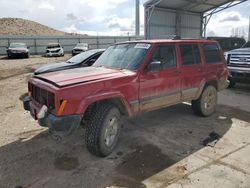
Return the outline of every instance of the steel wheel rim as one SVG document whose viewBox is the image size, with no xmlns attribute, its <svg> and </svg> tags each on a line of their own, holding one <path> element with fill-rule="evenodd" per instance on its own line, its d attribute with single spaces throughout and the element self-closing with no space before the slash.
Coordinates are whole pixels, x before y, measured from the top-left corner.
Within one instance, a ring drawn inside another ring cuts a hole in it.
<svg viewBox="0 0 250 188">
<path fill-rule="evenodd" d="M 105 145 L 109 147 L 111 147 L 113 144 L 116 138 L 118 131 L 118 119 L 114 116 L 112 117 L 108 120 L 107 125 L 105 131 L 104 137 Z"/>
<path fill-rule="evenodd" d="M 210 110 L 211 109 L 215 106 L 216 102 L 216 95 L 214 91 L 209 91 L 206 95 L 204 99 L 204 106 L 206 110 Z"/>
</svg>

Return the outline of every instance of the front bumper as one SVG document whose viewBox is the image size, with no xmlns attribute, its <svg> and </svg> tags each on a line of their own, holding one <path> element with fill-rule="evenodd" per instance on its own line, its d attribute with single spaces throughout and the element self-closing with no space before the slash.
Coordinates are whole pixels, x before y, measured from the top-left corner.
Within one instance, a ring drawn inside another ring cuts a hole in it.
<svg viewBox="0 0 250 188">
<path fill-rule="evenodd" d="M 81 120 L 82 119 L 80 115 L 70 115 L 58 117 L 52 114 L 49 114 L 44 117 L 45 118 L 38 119 L 38 121 L 39 125 L 43 127 L 47 127 L 51 130 L 56 131 L 63 131 L 65 132 L 72 131 L 79 127 Z"/>
<path fill-rule="evenodd" d="M 19 51 L 13 52 L 14 51 L 10 52 L 6 52 L 10 55 L 8 56 L 14 57 L 23 56 L 27 56 L 28 54 L 28 52 Z"/>
<path fill-rule="evenodd" d="M 70 132 L 78 128 L 81 122 L 82 116 L 80 115 L 73 115 L 61 116 L 59 117 L 49 113 L 46 113 L 44 117 L 39 119 L 37 116 L 38 109 L 34 109 L 34 104 L 32 104 L 32 99 L 31 101 L 30 97 L 25 97 L 23 100 L 23 106 L 25 110 L 30 111 L 31 114 L 34 119 L 38 120 L 39 125 L 43 127 L 48 127 L 50 130 L 55 131 L 59 131 Z"/>
<path fill-rule="evenodd" d="M 246 83 L 250 83 L 250 66 L 249 68 L 247 67 L 228 67 L 229 73 L 229 80 L 235 82 Z"/>
<path fill-rule="evenodd" d="M 62 52 L 60 51 L 58 52 L 47 52 L 46 55 L 47 57 L 60 56 L 62 55 Z"/>
</svg>

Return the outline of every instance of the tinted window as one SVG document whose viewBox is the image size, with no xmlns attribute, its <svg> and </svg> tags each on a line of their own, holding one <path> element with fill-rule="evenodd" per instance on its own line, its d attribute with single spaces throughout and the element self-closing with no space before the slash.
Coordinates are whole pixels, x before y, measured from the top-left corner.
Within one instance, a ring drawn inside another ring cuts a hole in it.
<svg viewBox="0 0 250 188">
<path fill-rule="evenodd" d="M 166 46 L 159 46 L 153 55 L 152 58 L 151 62 L 155 62 L 157 61 L 161 62 L 161 69 L 165 69 L 173 67 L 176 67 L 175 49 L 175 46 L 171 45 L 168 45 Z"/>
<path fill-rule="evenodd" d="M 220 62 L 221 60 L 220 52 L 218 46 L 215 44 L 205 44 L 204 46 L 203 44 L 203 49 L 206 61 L 207 64 L 216 63 Z"/>
<path fill-rule="evenodd" d="M 226 38 L 210 37 L 206 38 L 210 40 L 214 40 L 218 41 L 221 47 L 224 51 L 229 51 L 234 49 L 239 48 L 245 43 L 245 39 L 241 38 L 230 37 Z"/>
<path fill-rule="evenodd" d="M 250 48 L 250 41 L 249 41 L 245 44 L 244 44 L 242 48 Z"/>
<path fill-rule="evenodd" d="M 201 62 L 200 54 L 199 49 L 197 44 L 184 44 L 180 45 L 180 47 L 182 60 L 182 64 L 185 65 L 200 64 Z"/>
</svg>

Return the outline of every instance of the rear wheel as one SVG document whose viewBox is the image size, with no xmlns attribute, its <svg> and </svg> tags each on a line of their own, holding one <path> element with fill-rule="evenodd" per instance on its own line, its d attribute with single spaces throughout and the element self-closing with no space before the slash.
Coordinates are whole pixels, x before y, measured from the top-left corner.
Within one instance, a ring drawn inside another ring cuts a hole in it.
<svg viewBox="0 0 250 188">
<path fill-rule="evenodd" d="M 110 154 L 114 149 L 117 144 L 119 135 L 120 133 L 121 126 L 120 115 L 120 111 L 113 105 L 108 103 L 104 103 L 97 106 L 92 110 L 87 119 L 86 136 L 86 145 L 88 150 L 93 154 L 102 157 L 104 157 Z"/>
<path fill-rule="evenodd" d="M 217 91 L 215 87 L 211 85 L 209 85 L 205 87 L 202 93 L 198 99 L 192 101 L 192 108 L 195 114 L 199 115 L 204 117 L 209 116 L 213 113 L 214 113 L 217 103 Z"/>
</svg>

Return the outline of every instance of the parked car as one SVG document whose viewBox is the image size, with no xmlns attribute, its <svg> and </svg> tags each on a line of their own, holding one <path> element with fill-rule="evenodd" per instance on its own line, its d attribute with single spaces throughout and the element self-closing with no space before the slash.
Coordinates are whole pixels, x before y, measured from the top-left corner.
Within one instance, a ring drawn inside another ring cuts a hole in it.
<svg viewBox="0 0 250 188">
<path fill-rule="evenodd" d="M 73 48 L 72 53 L 73 56 L 82 52 L 84 52 L 88 50 L 89 48 L 88 49 L 88 44 L 86 43 L 79 43 Z"/>
<path fill-rule="evenodd" d="M 224 52 L 227 52 L 232 50 L 235 49 L 242 47 L 246 42 L 244 38 L 236 37 L 207 37 L 207 39 L 211 40 L 215 40 L 219 42 L 220 45 Z"/>
<path fill-rule="evenodd" d="M 215 110 L 217 102 L 217 92 L 228 87 L 228 71 L 223 53 L 218 43 L 214 41 L 200 40 L 144 40 L 116 44 L 108 48 L 100 57 L 93 66 L 85 68 L 80 68 L 37 75 L 29 80 L 28 85 L 29 96 L 23 100 L 24 109 L 30 111 L 31 115 L 37 120 L 41 126 L 46 127 L 54 131 L 64 131 L 69 133 L 78 127 L 83 121 L 86 127 L 86 134 L 85 138 L 87 149 L 95 155 L 103 157 L 109 155 L 114 149 L 117 144 L 119 135 L 121 130 L 121 116 L 131 117 L 145 112 L 162 108 L 186 101 L 192 101 L 192 108 L 195 113 L 201 116 L 210 116 Z"/>
<path fill-rule="evenodd" d="M 29 58 L 29 49 L 25 43 L 11 43 L 9 47 L 7 49 L 7 54 L 8 58 L 17 57 L 24 57 Z"/>
<path fill-rule="evenodd" d="M 49 43 L 46 48 L 46 55 L 47 57 L 58 56 L 64 56 L 64 52 L 63 48 L 60 43 Z"/>
<path fill-rule="evenodd" d="M 227 58 L 226 56 L 229 72 L 229 78 L 230 83 L 229 87 L 234 87 L 236 83 L 250 83 L 250 41 L 248 41 L 248 42 L 241 47 L 241 48 L 230 51 L 227 54 Z"/>
<path fill-rule="evenodd" d="M 99 57 L 105 50 L 103 49 L 94 49 L 96 50 L 91 50 L 84 52 L 81 53 L 71 58 L 65 62 L 57 63 L 44 66 L 39 68 L 34 71 L 35 76 L 36 75 L 44 73 L 57 71 L 61 70 L 70 69 L 74 68 L 91 66 Z"/>
</svg>

